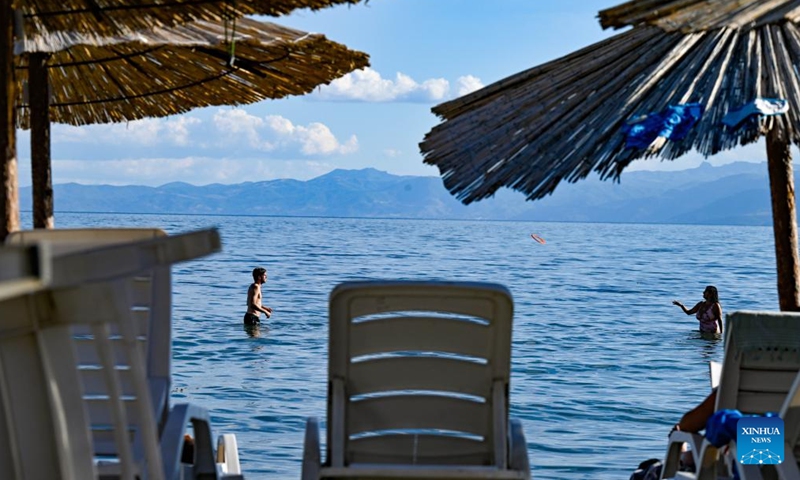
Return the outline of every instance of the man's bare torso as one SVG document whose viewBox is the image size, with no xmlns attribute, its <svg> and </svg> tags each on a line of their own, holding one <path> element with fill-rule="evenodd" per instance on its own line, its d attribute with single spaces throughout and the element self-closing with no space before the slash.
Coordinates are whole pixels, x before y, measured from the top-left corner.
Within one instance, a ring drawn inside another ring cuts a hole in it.
<svg viewBox="0 0 800 480">
<path fill-rule="evenodd" d="M 252 283 L 248 290 L 248 296 L 247 313 L 252 314 L 256 316 L 260 316 L 261 311 L 253 307 L 255 306 L 262 307 L 262 295 L 261 288 L 260 284 Z"/>
</svg>

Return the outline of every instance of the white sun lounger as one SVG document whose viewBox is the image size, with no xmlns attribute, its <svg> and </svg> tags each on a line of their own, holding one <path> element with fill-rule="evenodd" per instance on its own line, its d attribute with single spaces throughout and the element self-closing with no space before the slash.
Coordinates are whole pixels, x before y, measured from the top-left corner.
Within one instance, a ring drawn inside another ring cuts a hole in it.
<svg viewBox="0 0 800 480">
<path fill-rule="evenodd" d="M 727 331 L 724 356 L 714 410 L 735 409 L 745 414 L 763 414 L 769 412 L 779 412 L 795 379 L 800 371 L 800 314 L 785 312 L 755 312 L 739 311 L 727 315 Z M 701 435 L 677 431 L 670 435 L 667 453 L 662 471 L 662 478 L 697 479 L 716 479 L 730 477 L 730 462 L 721 457 L 718 451 Z M 677 472 L 683 442 L 689 443 L 698 472 Z"/>
<path fill-rule="evenodd" d="M 792 388 L 781 409 L 780 415 L 784 422 L 784 461 L 780 464 L 776 466 L 780 480 L 796 480 L 800 479 L 800 469 L 798 463 L 798 453 L 800 453 L 800 374 L 798 374 L 793 384 Z M 742 476 L 743 480 L 750 480 L 751 477 Z"/>
<path fill-rule="evenodd" d="M 27 361 L 34 373 L 19 378 L 30 385 L 32 403 L 28 406 L 17 394 L 19 388 L 0 381 L 5 416 L 0 422 L 0 430 L 6 428 L 7 436 L 0 435 L 0 472 L 18 472 L 8 478 L 94 478 L 98 474 L 105 478 L 195 478 L 200 475 L 217 478 L 226 470 L 215 462 L 208 415 L 203 408 L 178 404 L 160 426 L 150 396 L 141 340 L 137 336 L 134 308 L 137 296 L 134 279 L 144 277 L 173 263 L 198 257 L 219 250 L 219 236 L 214 230 L 90 248 L 64 248 L 56 243 L 42 242 L 32 249 L 8 248 L 1 250 L 8 257 L 38 256 L 38 269 L 26 268 L 24 260 L 17 263 L 23 281 L 31 281 L 31 269 L 39 281 L 17 296 L 5 295 L 6 300 L 0 306 L 3 327 L 13 337 L 0 346 L 0 373 L 5 379 L 20 377 L 18 366 Z M 195 463 L 191 466 L 179 464 L 184 435 L 188 422 L 193 423 L 196 447 Z M 98 424 L 104 424 L 106 437 L 113 440 L 115 461 L 110 463 L 97 462 Z M 51 462 L 42 459 L 34 460 L 37 441 L 48 444 Z M 81 357 L 87 355 L 94 356 L 90 369 Z M 24 331 L 25 346 L 15 334 L 20 328 Z M 91 340 L 93 350 L 80 345 L 87 339 Z M 0 299 L 4 298 L 4 288 L 0 288 Z"/>
<path fill-rule="evenodd" d="M 169 264 L 149 269 L 127 279 L 129 289 L 133 294 L 132 312 L 135 323 L 134 327 L 137 338 L 146 351 L 147 375 L 154 412 L 161 428 L 169 410 L 169 400 L 171 372 L 171 270 Z M 54 254 L 66 254 L 114 244 L 165 237 L 166 233 L 162 229 L 144 228 L 88 228 L 84 229 L 38 229 L 12 232 L 6 239 L 6 245 L 35 245 L 45 241 Z M 95 396 L 96 382 L 99 371 L 91 367 L 98 365 L 93 340 L 88 326 L 77 325 L 73 328 L 79 358 L 85 367 L 81 371 L 88 395 Z M 103 433 L 107 429 L 97 429 L 95 436 L 95 451 L 100 455 L 114 455 L 114 441 Z M 119 341 L 119 333 L 112 324 L 112 335 Z"/>
<path fill-rule="evenodd" d="M 722 363 L 713 361 L 709 361 L 709 368 L 710 384 L 712 388 L 716 388 L 719 384 L 722 372 Z"/>
<path fill-rule="evenodd" d="M 331 292 L 329 317 L 330 323 L 328 393 L 327 452 L 325 464 L 321 462 L 318 421 L 310 418 L 306 430 L 302 478 L 306 480 L 325 478 L 438 478 L 527 479 L 530 475 L 526 444 L 520 422 L 508 419 L 511 339 L 513 304 L 509 291 L 500 285 L 481 283 L 407 282 L 345 282 Z"/>
<path fill-rule="evenodd" d="M 800 480 L 800 469 L 798 465 L 798 453 L 800 449 L 800 374 L 797 375 L 780 411 L 780 416 L 784 421 L 784 458 L 782 463 L 775 465 L 738 465 L 740 480 L 763 480 L 767 479 L 790 480 Z M 732 445 L 728 457 L 732 463 L 737 456 L 736 445 Z"/>
</svg>

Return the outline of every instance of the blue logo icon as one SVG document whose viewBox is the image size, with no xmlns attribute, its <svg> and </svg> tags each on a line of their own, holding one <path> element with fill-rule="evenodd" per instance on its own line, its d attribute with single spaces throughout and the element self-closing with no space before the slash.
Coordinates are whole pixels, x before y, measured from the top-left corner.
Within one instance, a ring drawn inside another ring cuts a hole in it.
<svg viewBox="0 0 800 480">
<path fill-rule="evenodd" d="M 780 464 L 784 458 L 784 421 L 779 417 L 748 417 L 739 418 L 737 425 L 737 448 L 738 462 L 745 465 Z"/>
</svg>

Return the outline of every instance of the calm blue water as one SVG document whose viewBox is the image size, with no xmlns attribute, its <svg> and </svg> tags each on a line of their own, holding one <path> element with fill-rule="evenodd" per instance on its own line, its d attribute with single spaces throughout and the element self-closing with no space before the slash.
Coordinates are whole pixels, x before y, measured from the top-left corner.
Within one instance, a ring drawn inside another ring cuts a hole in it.
<svg viewBox="0 0 800 480">
<path fill-rule="evenodd" d="M 236 432 L 244 470 L 251 479 L 299 478 L 305 417 L 325 416 L 328 293 L 338 282 L 360 279 L 433 279 L 491 281 L 506 285 L 515 297 L 511 415 L 523 420 L 535 479 L 627 478 L 640 460 L 663 456 L 668 432 L 681 414 L 708 394 L 707 361 L 722 359 L 722 341 L 700 339 L 696 320 L 670 304 L 676 298 L 691 306 L 700 299 L 705 284 L 717 285 L 725 312 L 741 309 L 777 309 L 772 229 L 753 227 L 582 224 L 307 218 L 58 214 L 57 226 L 154 226 L 173 233 L 214 226 L 222 230 L 223 253 L 174 267 L 174 325 L 173 402 L 191 401 L 211 409 L 215 433 Z M 258 337 L 249 337 L 242 327 L 247 288 L 255 265 L 269 268 L 264 301 L 276 312 Z M 529 237 L 534 231 L 548 241 L 542 246 Z M 23 214 L 23 225 L 30 225 L 30 216 Z"/>
</svg>

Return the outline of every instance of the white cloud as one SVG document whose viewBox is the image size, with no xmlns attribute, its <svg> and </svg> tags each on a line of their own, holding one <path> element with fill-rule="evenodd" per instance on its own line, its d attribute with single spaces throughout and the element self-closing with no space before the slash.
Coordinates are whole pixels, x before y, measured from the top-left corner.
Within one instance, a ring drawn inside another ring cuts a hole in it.
<svg viewBox="0 0 800 480">
<path fill-rule="evenodd" d="M 457 79 L 455 91 L 451 93 L 451 86 L 449 81 L 443 78 L 433 78 L 418 82 L 408 75 L 401 72 L 396 73 L 394 79 L 383 78 L 380 72 L 368 67 L 350 73 L 319 89 L 311 98 L 323 100 L 375 102 L 439 102 L 470 93 L 484 86 L 480 79 L 472 75 L 465 75 Z"/>
<path fill-rule="evenodd" d="M 450 85 L 448 81 L 442 78 L 434 79 L 425 80 L 422 84 L 422 91 L 427 92 L 431 100 L 442 100 L 446 98 L 449 92 Z"/>
<path fill-rule="evenodd" d="M 152 146 L 159 143 L 159 135 L 163 121 L 154 119 L 145 119 L 124 124 L 113 124 L 109 126 L 109 132 L 113 136 L 107 140 L 124 142 L 131 140 L 143 145 Z"/>
<path fill-rule="evenodd" d="M 269 151 L 275 147 L 267 142 L 262 141 L 259 131 L 264 125 L 264 121 L 259 117 L 250 114 L 242 109 L 237 108 L 233 109 L 226 109 L 220 110 L 214 115 L 213 120 L 216 130 L 223 135 L 220 135 L 220 145 L 230 142 L 231 138 L 244 137 L 251 148 L 258 150 Z"/>
<path fill-rule="evenodd" d="M 263 117 L 254 115 L 241 108 L 230 108 L 217 110 L 209 122 L 190 116 L 181 116 L 164 119 L 147 119 L 121 124 L 95 125 L 78 128 L 66 125 L 58 125 L 53 128 L 53 141 L 62 152 L 67 144 L 71 147 L 70 156 L 97 160 L 118 157 L 121 150 L 127 158 L 147 157 L 157 150 L 159 156 L 168 158 L 191 156 L 202 157 L 239 155 L 250 156 L 272 152 L 273 156 L 288 157 L 344 155 L 351 154 L 360 150 L 356 134 L 340 141 L 327 125 L 319 122 L 312 122 L 306 125 L 295 124 L 285 117 L 274 115 Z"/>
<path fill-rule="evenodd" d="M 341 143 L 327 126 L 318 122 L 311 123 L 307 126 L 297 125 L 285 117 L 274 115 L 270 115 L 263 118 L 252 115 L 241 109 L 219 111 L 214 117 L 214 123 L 221 137 L 221 144 L 229 145 L 235 142 L 237 136 L 243 136 L 252 148 L 262 151 L 296 151 L 304 155 L 331 155 L 338 154 L 342 155 L 352 153 L 358 150 L 358 139 L 354 134 L 345 142 Z"/>
<path fill-rule="evenodd" d="M 189 126 L 198 125 L 202 123 L 199 119 L 192 117 L 183 116 L 185 117 L 178 117 L 172 121 L 166 122 L 165 130 L 167 136 L 173 144 L 183 146 L 189 144 L 190 130 Z"/>
<path fill-rule="evenodd" d="M 351 136 L 346 143 L 340 144 L 328 127 L 320 123 L 312 123 L 307 128 L 299 126 L 293 131 L 292 140 L 300 144 L 302 152 L 308 155 L 329 154 L 337 153 L 342 154 L 352 153 L 358 150 L 358 143 L 355 135 Z"/>
<path fill-rule="evenodd" d="M 151 118 L 123 123 L 93 125 L 78 127 L 67 125 L 56 125 L 52 130 L 53 142 L 119 145 L 131 144 L 147 146 L 166 145 L 187 145 L 191 134 L 190 127 L 201 124 L 202 120 L 189 116 L 180 116 L 166 119 L 157 119 Z"/>
<path fill-rule="evenodd" d="M 429 79 L 419 83 L 408 75 L 398 72 L 393 80 L 384 78 L 378 72 L 370 67 L 352 72 L 326 86 L 321 87 L 315 97 L 326 100 L 351 100 L 371 102 L 407 101 L 416 102 L 442 101 L 448 97 L 450 85 L 446 79 L 440 78 Z"/>
<path fill-rule="evenodd" d="M 471 93 L 480 89 L 484 87 L 483 83 L 479 78 L 472 75 L 467 75 L 458 78 L 456 84 L 457 82 L 457 94 L 459 97 Z"/>
<path fill-rule="evenodd" d="M 271 115 L 266 117 L 267 121 L 267 125 L 276 133 L 280 135 L 290 136 L 296 131 L 295 127 L 292 122 L 285 118 L 281 116 L 275 115 Z"/>
<path fill-rule="evenodd" d="M 391 158 L 395 158 L 401 155 L 402 153 L 401 151 L 397 149 L 389 148 L 390 149 L 385 149 L 383 152 L 385 156 Z"/>
</svg>

